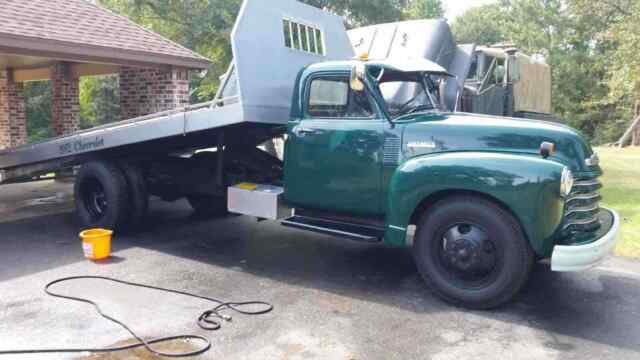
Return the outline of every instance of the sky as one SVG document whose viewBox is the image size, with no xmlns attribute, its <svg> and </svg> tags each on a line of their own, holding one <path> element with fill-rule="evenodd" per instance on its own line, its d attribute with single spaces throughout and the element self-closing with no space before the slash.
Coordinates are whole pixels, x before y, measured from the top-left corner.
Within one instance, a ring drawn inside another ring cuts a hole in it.
<svg viewBox="0 0 640 360">
<path fill-rule="evenodd" d="M 446 11 L 445 17 L 450 21 L 451 21 L 456 17 L 463 14 L 465 10 L 486 4 L 495 2 L 495 0 L 443 0 Z"/>
</svg>

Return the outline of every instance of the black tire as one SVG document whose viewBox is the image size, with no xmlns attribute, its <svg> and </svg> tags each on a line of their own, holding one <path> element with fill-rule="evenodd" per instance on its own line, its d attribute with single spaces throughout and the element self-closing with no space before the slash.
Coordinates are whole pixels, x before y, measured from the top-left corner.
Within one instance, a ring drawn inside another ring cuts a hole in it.
<svg viewBox="0 0 640 360">
<path fill-rule="evenodd" d="M 443 299 L 455 305 L 473 309 L 488 309 L 497 307 L 511 301 L 525 284 L 532 270 L 534 254 L 517 220 L 507 211 L 493 202 L 480 197 L 468 196 L 454 196 L 439 201 L 423 214 L 419 222 L 414 244 L 413 252 L 418 270 L 428 285 Z"/>
<path fill-rule="evenodd" d="M 108 161 L 95 161 L 83 165 L 77 175 L 74 188 L 76 209 L 77 216 L 83 228 L 103 228 L 111 230 L 121 230 L 129 214 L 128 209 L 128 189 L 125 177 L 119 167 Z"/>
<path fill-rule="evenodd" d="M 187 199 L 189 203 L 194 210 L 196 216 L 200 218 L 207 218 L 218 217 L 223 216 L 228 214 L 228 210 L 226 200 L 224 197 L 209 195 L 188 195 Z"/>
<path fill-rule="evenodd" d="M 148 212 L 149 204 L 149 195 L 145 178 L 143 173 L 139 166 L 128 163 L 120 163 L 119 166 L 125 177 L 128 186 L 129 204 L 129 216 L 126 221 L 125 225 L 127 229 L 134 230 L 140 227 L 144 222 Z"/>
</svg>

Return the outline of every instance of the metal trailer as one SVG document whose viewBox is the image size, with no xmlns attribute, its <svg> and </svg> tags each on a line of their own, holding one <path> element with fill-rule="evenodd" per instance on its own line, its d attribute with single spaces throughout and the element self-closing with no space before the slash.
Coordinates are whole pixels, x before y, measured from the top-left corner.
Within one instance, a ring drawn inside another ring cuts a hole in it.
<svg viewBox="0 0 640 360">
<path fill-rule="evenodd" d="M 342 19 L 325 11 L 291 0 L 273 0 L 266 6 L 262 0 L 244 0 L 231 36 L 234 59 L 223 79 L 220 90 L 213 101 L 184 108 L 154 114 L 97 127 L 37 143 L 0 151 L 0 184 L 32 180 L 42 175 L 79 165 L 96 159 L 123 158 L 148 158 L 192 149 L 227 146 L 231 144 L 250 146 L 273 137 L 283 130 L 277 126 L 286 124 L 290 110 L 290 101 L 297 74 L 303 67 L 316 62 L 350 59 L 354 56 Z"/>
<path fill-rule="evenodd" d="M 551 74 L 549 66 L 542 61 L 521 53 L 511 46 L 478 46 L 474 44 L 457 44 L 448 24 L 443 20 L 414 20 L 363 27 L 350 30 L 349 35 L 354 49 L 358 54 L 367 53 L 371 59 L 399 59 L 422 58 L 435 62 L 444 67 L 448 72 L 456 77 L 456 81 L 449 81 L 443 85 L 443 102 L 448 110 L 504 116 L 526 117 L 546 120 L 553 119 L 551 112 Z"/>
</svg>

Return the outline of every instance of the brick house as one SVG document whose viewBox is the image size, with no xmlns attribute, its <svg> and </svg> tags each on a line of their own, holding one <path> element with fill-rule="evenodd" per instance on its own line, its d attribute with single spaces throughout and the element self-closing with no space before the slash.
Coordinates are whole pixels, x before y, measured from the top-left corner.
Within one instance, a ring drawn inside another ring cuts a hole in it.
<svg viewBox="0 0 640 360">
<path fill-rule="evenodd" d="M 78 129 L 80 116 L 79 95 L 79 80 L 81 76 L 119 74 L 120 88 L 121 116 L 126 119 L 183 106 L 189 104 L 189 83 L 191 71 L 209 68 L 210 61 L 194 52 L 86 0 L 2 0 L 0 4 L 0 149 L 17 146 L 26 143 L 27 129 L 23 85 L 24 81 L 49 80 L 52 86 L 52 127 L 57 135 L 70 133 Z"/>
</svg>

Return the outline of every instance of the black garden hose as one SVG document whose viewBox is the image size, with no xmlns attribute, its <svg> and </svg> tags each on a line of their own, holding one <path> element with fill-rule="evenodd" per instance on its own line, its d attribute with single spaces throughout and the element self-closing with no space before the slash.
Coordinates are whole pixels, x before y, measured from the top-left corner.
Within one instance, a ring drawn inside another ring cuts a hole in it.
<svg viewBox="0 0 640 360">
<path fill-rule="evenodd" d="M 120 326 L 130 333 L 139 342 L 128 345 L 116 347 L 96 348 L 70 348 L 46 349 L 0 350 L 0 355 L 43 354 L 66 353 L 80 353 L 84 352 L 97 353 L 118 352 L 143 347 L 149 352 L 159 356 L 175 358 L 196 356 L 207 352 L 211 347 L 211 341 L 203 336 L 195 335 L 182 335 L 146 340 L 137 334 L 123 322 L 104 313 L 98 304 L 91 300 L 53 292 L 50 288 L 54 285 L 75 280 L 88 279 L 109 281 L 129 286 L 150 289 L 209 301 L 215 303 L 215 307 L 201 314 L 197 322 L 199 327 L 205 330 L 218 330 L 221 326 L 223 321 L 230 321 L 231 317 L 221 312 L 225 310 L 230 310 L 240 314 L 249 315 L 256 315 L 265 314 L 273 310 L 273 305 L 262 301 L 232 302 L 226 302 L 213 298 L 183 291 L 142 284 L 101 276 L 77 276 L 63 278 L 50 282 L 45 286 L 44 291 L 50 296 L 84 303 L 92 305 L 100 316 Z M 191 352 L 169 353 L 156 350 L 150 345 L 177 340 L 195 340 L 203 343 L 202 347 Z M 264 307 L 257 310 L 243 310 L 244 307 L 257 307 Z"/>
</svg>

